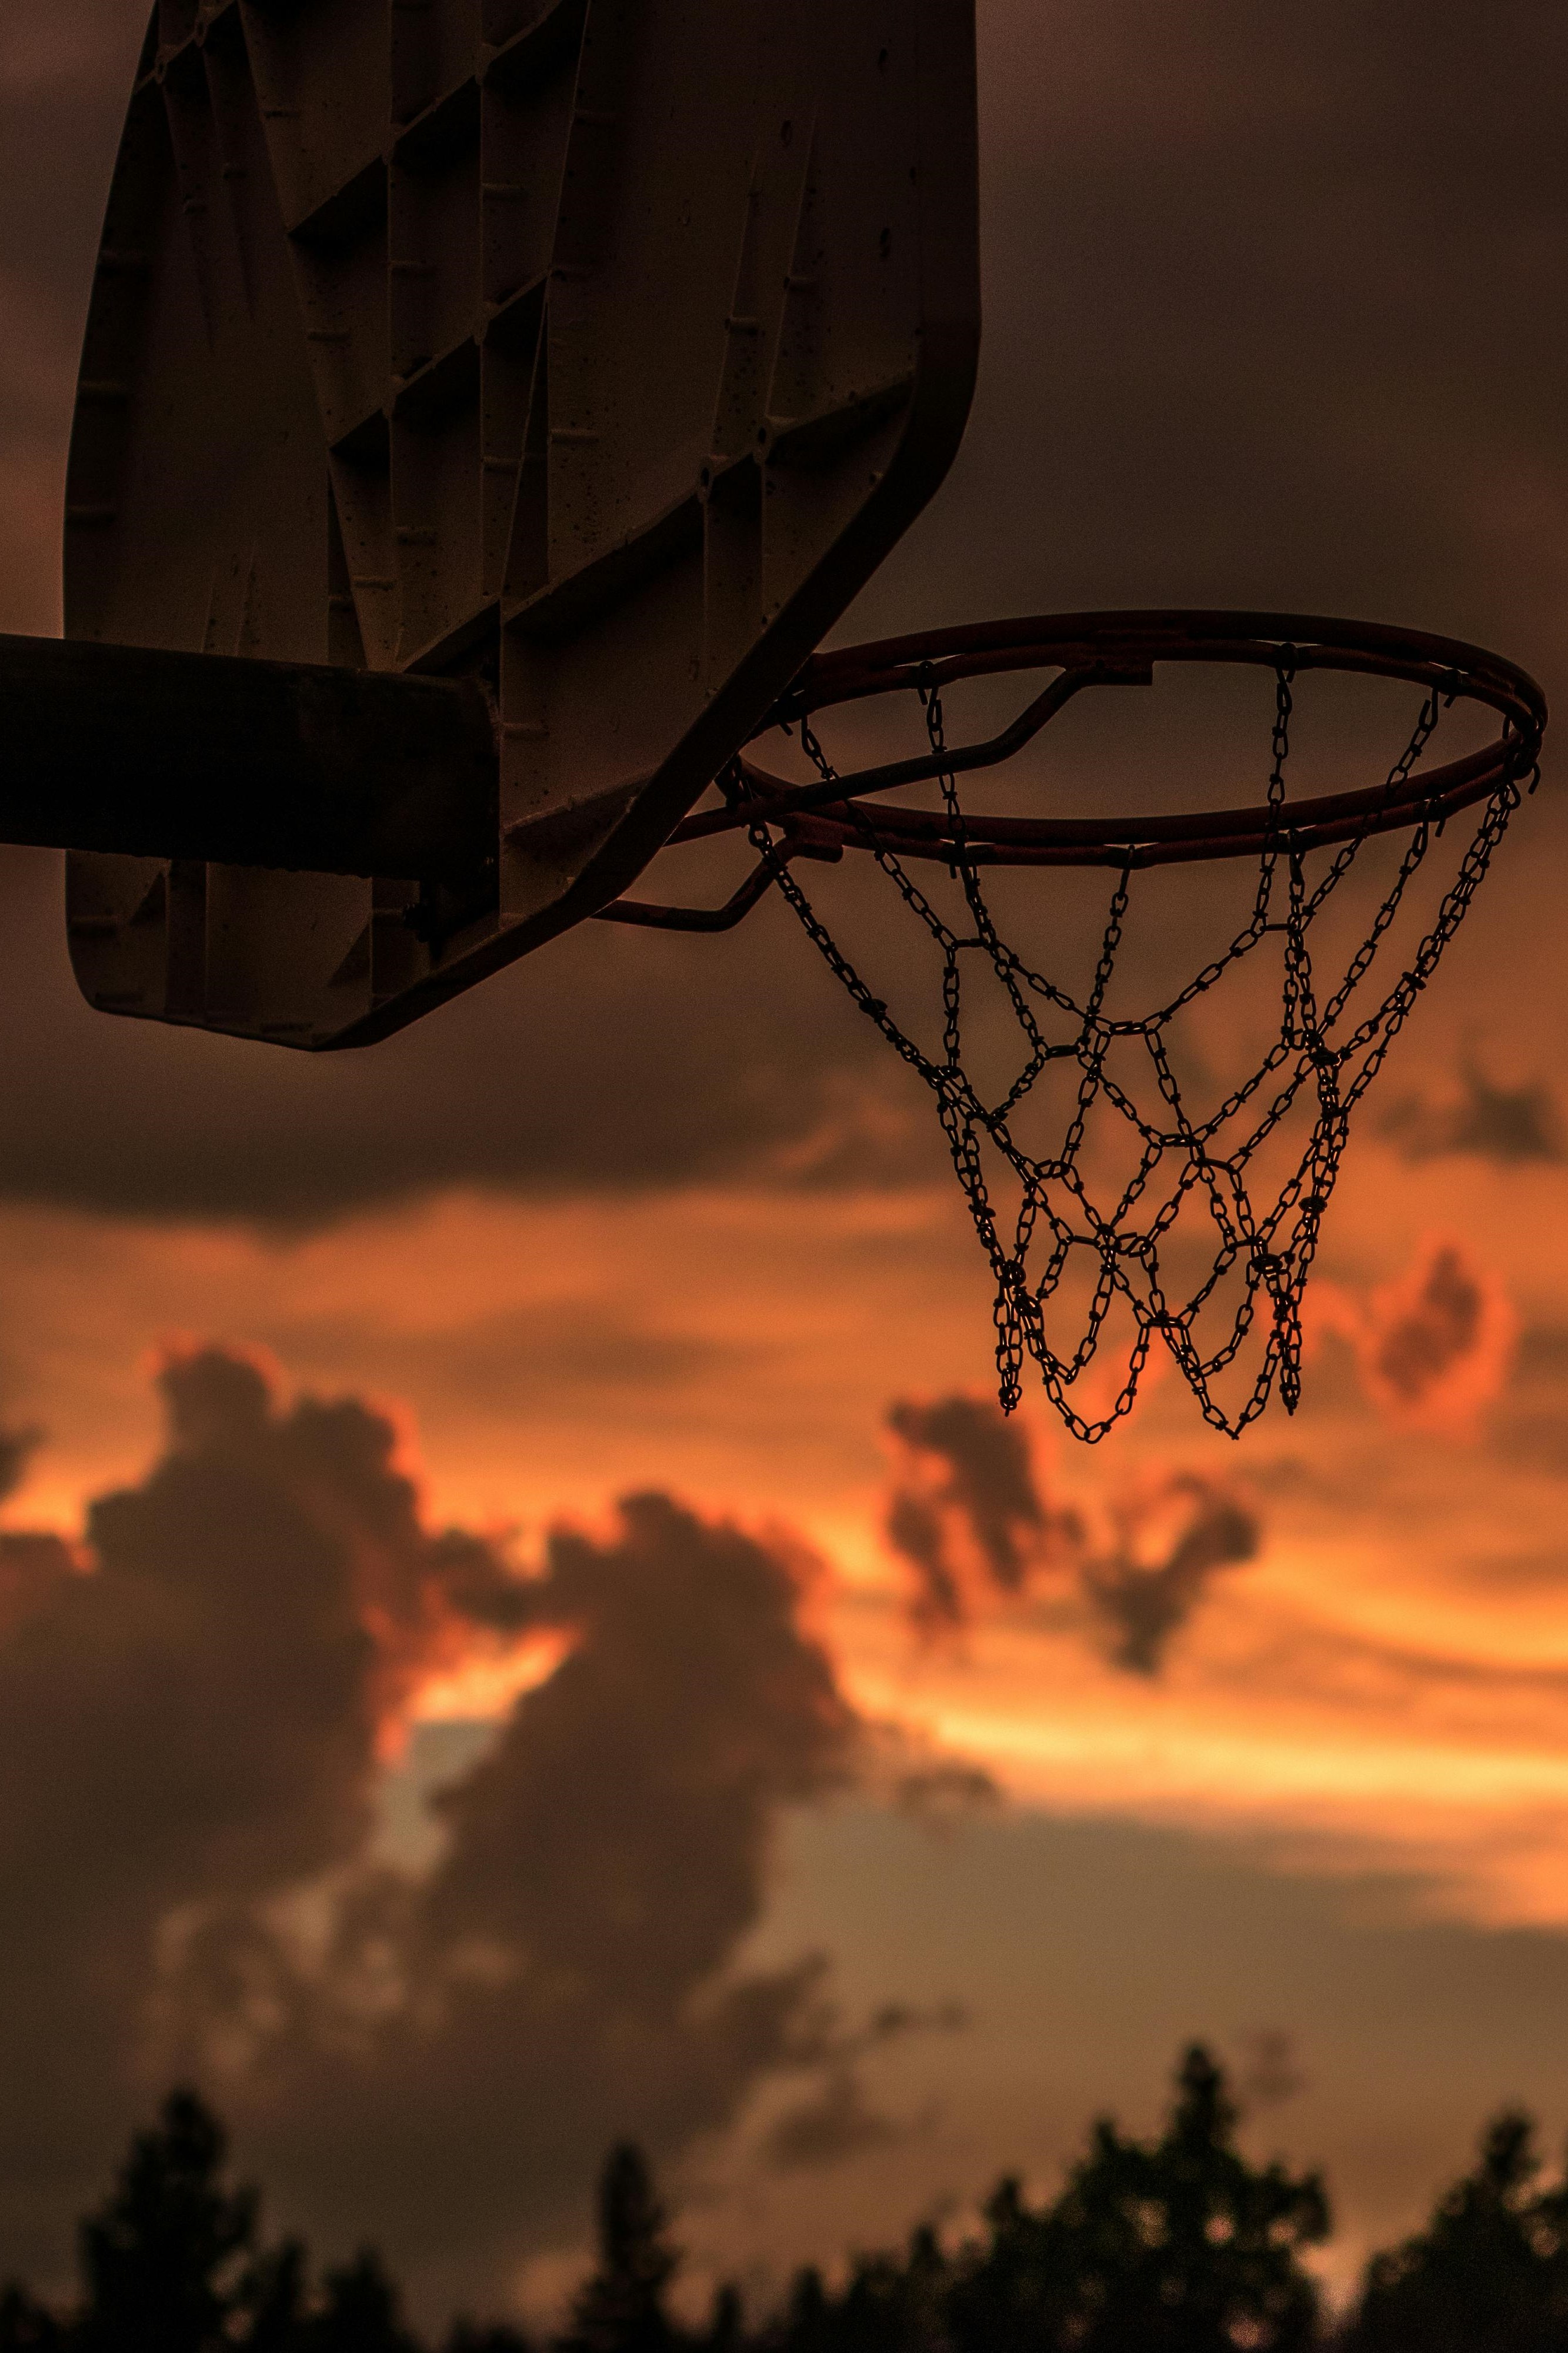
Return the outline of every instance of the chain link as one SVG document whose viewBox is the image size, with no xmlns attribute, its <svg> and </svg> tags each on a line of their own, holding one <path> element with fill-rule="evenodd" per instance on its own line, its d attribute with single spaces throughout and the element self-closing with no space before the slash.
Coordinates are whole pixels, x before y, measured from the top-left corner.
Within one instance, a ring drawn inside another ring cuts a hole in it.
<svg viewBox="0 0 1568 2353">
<path fill-rule="evenodd" d="M 942 956 L 940 1057 L 929 1056 L 900 1027 L 827 930 L 765 823 L 750 836 L 808 935 L 855 1004 L 933 1093 L 939 1122 L 993 1279 L 999 1398 L 1007 1413 L 1020 1402 L 1025 1366 L 1031 1359 L 1061 1420 L 1079 1440 L 1094 1444 L 1131 1410 L 1155 1344 L 1168 1351 L 1213 1428 L 1237 1438 L 1264 1409 L 1276 1388 L 1292 1413 L 1301 1396 L 1302 1299 L 1348 1137 L 1350 1119 L 1467 913 L 1524 790 L 1510 775 L 1489 798 L 1431 928 L 1384 997 L 1345 1027 L 1439 828 L 1423 814 L 1365 937 L 1332 989 L 1321 993 L 1313 960 L 1313 931 L 1365 845 L 1364 832 L 1340 847 L 1314 885 L 1290 837 L 1286 789 L 1296 675 L 1295 649 L 1282 647 L 1278 665 L 1268 798 L 1271 818 L 1248 921 L 1227 946 L 1156 1012 L 1128 1020 L 1107 1014 L 1133 893 L 1131 864 L 1120 871 L 1110 898 L 1097 964 L 1084 1002 L 1028 965 L 1000 936 L 969 845 L 954 774 L 944 766 L 938 777 L 970 930 L 955 932 L 876 832 L 873 813 L 851 800 L 842 806 L 874 860 Z M 1175 1018 L 1273 935 L 1283 945 L 1279 1032 L 1258 1068 L 1205 1120 L 1188 1114 L 1170 1042 Z M 1004 989 L 1025 1052 L 1017 1074 L 994 1103 L 984 1102 L 963 1061 L 963 973 L 969 958 L 982 957 Z M 1091 1122 L 1102 1105 L 1122 1120 L 1142 1146 L 1131 1179 L 1109 1209 L 1096 1205 L 1082 1165 Z M 1064 1134 L 1051 1157 L 1037 1157 L 1016 1135 L 1014 1120 L 1050 1068 L 1069 1065 L 1079 1073 Z M 1119 1302 L 1133 1319 L 1121 1384 L 1104 1410 L 1083 1410 L 1071 1392 L 1094 1362 Z M 1310 1114 L 1310 1134 L 1277 1195 L 1259 1206 L 1247 1187 L 1256 1157 L 1300 1103 Z M 1189 1206 L 1212 1227 L 1212 1267 L 1187 1297 L 1173 1302 L 1165 1247 Z M 1433 690 L 1384 785 L 1389 796 L 1407 783 L 1452 695 Z M 1055 1345 L 1047 1325 L 1064 1311 L 1062 1285 L 1087 1259 L 1093 1276 L 1075 1341 Z M 1149 1117 L 1107 1064 L 1118 1048 L 1146 1056 L 1160 1111 Z M 942 760 L 947 747 L 941 691 L 930 675 L 916 684 L 932 755 Z M 1256 1335 L 1259 1353 L 1250 1387 L 1227 1403 L 1216 1387 Z M 998 1208 L 987 1173 L 986 1149 L 1013 1179 L 1018 1203 L 1009 1218 Z M 826 785 L 839 778 L 808 719 L 800 721 L 800 744 Z M 1053 1043 L 1044 1025 L 1048 1015 L 1065 1016 L 1069 1031 Z M 738 770 L 723 781 L 727 798 L 744 798 Z M 1206 1345 L 1198 1330 L 1217 1314 L 1221 1329 Z M 1218 1295 L 1233 1277 L 1240 1294 L 1227 1308 Z"/>
</svg>

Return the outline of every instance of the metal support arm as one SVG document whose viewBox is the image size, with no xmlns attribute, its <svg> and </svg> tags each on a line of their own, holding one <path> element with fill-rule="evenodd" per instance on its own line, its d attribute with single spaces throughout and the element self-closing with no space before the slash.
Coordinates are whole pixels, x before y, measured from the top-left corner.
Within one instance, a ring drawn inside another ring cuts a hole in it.
<svg viewBox="0 0 1568 2353">
<path fill-rule="evenodd" d="M 473 682 L 92 643 L 0 636 L 0 842 L 221 862 L 268 869 L 428 881 L 470 879 L 496 856 L 498 768 L 494 723 L 483 691 Z"/>
</svg>

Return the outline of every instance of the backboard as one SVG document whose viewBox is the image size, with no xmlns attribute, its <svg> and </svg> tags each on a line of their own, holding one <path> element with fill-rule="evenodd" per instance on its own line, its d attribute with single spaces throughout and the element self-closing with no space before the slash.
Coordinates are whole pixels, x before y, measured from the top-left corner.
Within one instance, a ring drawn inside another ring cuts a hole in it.
<svg viewBox="0 0 1568 2353">
<path fill-rule="evenodd" d="M 160 649 L 164 672 L 115 673 L 127 797 L 180 771 L 183 820 L 163 834 L 78 833 L 69 863 L 68 919 L 77 977 L 95 1006 L 316 1049 L 372 1041 L 616 897 L 756 724 L 939 485 L 963 433 L 978 349 L 973 0 L 161 0 L 143 53 L 113 185 L 87 332 L 68 492 L 66 659 L 93 664 L 87 644 Z M 367 809 L 416 738 L 419 795 L 442 853 L 385 848 L 398 828 L 315 824 L 327 803 Z"/>
</svg>

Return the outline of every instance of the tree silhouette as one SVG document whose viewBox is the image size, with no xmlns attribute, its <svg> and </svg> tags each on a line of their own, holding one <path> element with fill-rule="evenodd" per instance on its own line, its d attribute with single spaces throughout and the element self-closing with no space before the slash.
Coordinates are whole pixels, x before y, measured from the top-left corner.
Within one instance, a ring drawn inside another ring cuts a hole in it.
<svg viewBox="0 0 1568 2353">
<path fill-rule="evenodd" d="M 319 2308 L 298 2327 L 289 2351 L 297 2345 L 300 2353 L 418 2353 L 417 2343 L 403 2326 L 399 2292 L 378 2254 L 369 2248 L 362 2250 L 350 2264 L 326 2274 Z"/>
<path fill-rule="evenodd" d="M 932 2230 L 921 2225 L 912 2234 L 902 2263 L 885 2257 L 861 2257 L 854 2264 L 827 2342 L 849 2353 L 945 2353 L 950 2341 L 943 2324 L 952 2271 Z"/>
<path fill-rule="evenodd" d="M 239 2286 L 238 2298 L 249 2318 L 242 2340 L 248 2353 L 294 2353 L 308 2306 L 308 2258 L 302 2242 L 292 2239 L 254 2256 Z"/>
<path fill-rule="evenodd" d="M 679 2334 L 666 2308 L 665 2293 L 680 2260 L 667 2236 L 667 2216 L 658 2199 L 647 2163 L 640 2149 L 628 2142 L 612 2149 L 604 2169 L 598 2191 L 598 2267 L 574 2300 L 572 2327 L 561 2342 L 562 2353 L 665 2353 L 679 2342 Z"/>
<path fill-rule="evenodd" d="M 205 2353 L 227 2342 L 231 2320 L 243 2306 L 245 2266 L 256 2232 L 257 2197 L 250 2189 L 228 2190 L 221 2180 L 227 2149 L 221 2126 L 192 2093 L 177 2091 L 166 2100 L 158 2126 L 136 2136 L 114 2189 L 104 2205 L 80 2225 L 79 2261 L 86 2296 L 71 2338 L 83 2353 Z"/>
<path fill-rule="evenodd" d="M 404 2324 L 398 2290 L 380 2256 L 367 2248 L 312 2290 L 307 2250 L 298 2239 L 258 2246 L 258 2194 L 226 2183 L 226 2144 L 223 2129 L 195 2094 L 178 2091 L 166 2101 L 155 2126 L 135 2136 L 110 2197 L 79 2229 L 79 2255 L 84 2295 L 74 2315 L 54 2314 L 16 2283 L 0 2291 L 0 2353 L 424 2353 L 418 2339 Z M 444 2353 L 532 2353 L 526 2337 L 511 2327 L 459 2323 L 450 2332 Z"/>
<path fill-rule="evenodd" d="M 12 2284 L 0 2293 L 0 2353 L 59 2353 L 66 2342 L 65 2332 L 59 2320 L 19 2284 Z"/>
<path fill-rule="evenodd" d="M 784 2312 L 765 2335 L 769 2353 L 803 2353 L 827 2343 L 831 2312 L 826 2288 L 821 2272 L 815 2266 L 805 2266 L 795 2274 Z"/>
<path fill-rule="evenodd" d="M 1568 2180 L 1547 2192 L 1534 2189 L 1540 2168 L 1531 2121 L 1521 2113 L 1508 2110 L 1494 2119 L 1482 2137 L 1478 2165 L 1441 2197 L 1426 2229 L 1396 2248 L 1374 2256 L 1367 2268 L 1359 2310 L 1344 2336 L 1351 2353 L 1561 2353 L 1568 2345 Z"/>
<path fill-rule="evenodd" d="M 1424 2230 L 1370 2262 L 1355 2310 L 1327 2334 L 1302 2253 L 1328 2234 L 1329 2207 L 1318 2177 L 1251 2163 L 1236 2146 L 1236 2113 L 1220 2070 L 1199 2045 L 1184 2053 L 1163 2132 L 1142 2143 L 1102 2119 L 1057 2198 L 1031 2207 L 1016 2179 L 999 2183 L 972 2239 L 950 2251 L 931 2227 L 917 2228 L 901 2251 L 856 2256 L 837 2285 L 805 2268 L 772 2319 L 749 2329 L 738 2289 L 720 2287 L 705 2325 L 682 2328 L 667 2306 L 679 2258 L 646 2158 L 630 2143 L 611 2150 L 598 2187 L 597 2261 L 552 2353 L 1568 2353 L 1568 2174 L 1543 2186 L 1530 2118 L 1509 2111 L 1487 2127 L 1475 2167 L 1439 2198 Z M 421 2353 L 388 2267 L 369 2249 L 315 2284 L 302 2243 L 259 2244 L 256 2193 L 227 2183 L 224 2131 L 192 2093 L 175 2093 L 153 2128 L 136 2135 L 110 2194 L 79 2228 L 82 2298 L 74 2315 L 54 2314 L 17 2284 L 0 2291 L 0 2353 Z M 515 2327 L 456 2322 L 443 2353 L 534 2353 Z"/>
<path fill-rule="evenodd" d="M 1292 2178 L 1278 2164 L 1254 2168 L 1235 2146 L 1236 2114 L 1220 2071 L 1201 2046 L 1187 2051 L 1176 2077 L 1177 2095 L 1164 2135 L 1152 2146 L 1125 2138 L 1109 2119 L 1095 2126 L 1091 2145 L 1055 2204 L 1031 2213 L 1014 2181 L 1003 2182 L 986 2211 L 989 2240 L 963 2262 L 945 2303 L 952 2343 L 965 2353 L 1024 2353 L 1024 2348 L 1071 2348 L 1077 2353 L 1306 2353 L 1317 2334 L 1318 2297 L 1299 2253 L 1328 2234 L 1327 2198 L 1316 2175 Z"/>
<path fill-rule="evenodd" d="M 744 2310 L 740 2290 L 732 2284 L 725 2283 L 716 2292 L 707 2327 L 692 2340 L 701 2353 L 743 2353 L 747 2343 Z"/>
<path fill-rule="evenodd" d="M 815 2270 L 800 2273 L 785 2308 L 762 2339 L 767 2353 L 1304 2353 L 1317 2340 L 1318 2296 L 1300 2254 L 1329 2232 L 1328 2203 L 1316 2176 L 1292 2177 L 1277 2164 L 1254 2168 L 1235 2146 L 1236 2113 L 1215 2063 L 1196 2045 L 1184 2056 L 1167 2129 L 1152 2145 L 1131 2140 L 1104 2120 L 1057 2200 L 1031 2210 L 1016 2180 L 1003 2180 L 984 2210 L 984 2232 L 950 2256 L 929 2227 L 914 2232 L 903 2255 L 865 2255 L 854 2263 L 844 2288 L 833 2294 Z"/>
<path fill-rule="evenodd" d="M 954 2345 L 965 2348 L 985 2345 L 998 2353 L 1029 2353 L 1068 2342 L 1080 2296 L 1068 2229 L 1055 2208 L 1032 2211 L 1025 2202 L 1019 2182 L 1010 2176 L 1000 2183 L 984 2210 L 988 2236 L 960 2267 L 947 2302 Z"/>
</svg>

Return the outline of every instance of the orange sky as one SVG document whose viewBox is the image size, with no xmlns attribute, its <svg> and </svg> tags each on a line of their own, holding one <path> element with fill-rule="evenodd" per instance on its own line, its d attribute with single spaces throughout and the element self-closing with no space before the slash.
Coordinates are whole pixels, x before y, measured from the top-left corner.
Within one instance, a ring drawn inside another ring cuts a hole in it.
<svg viewBox="0 0 1568 2353">
<path fill-rule="evenodd" d="M 521 1561 L 562 1514 L 601 1525 L 617 1494 L 655 1484 L 755 1528 L 787 1527 L 822 1556 L 817 1616 L 859 1706 L 995 1778 L 1011 1810 L 934 1833 L 868 1809 L 791 1830 L 759 1951 L 827 1947 L 852 1989 L 968 2003 L 975 2025 L 878 2058 L 878 2086 L 911 2128 L 826 2185 L 776 2183 L 730 2147 L 692 2163 L 695 2236 L 759 2261 L 973 2193 L 1006 2160 L 1054 2165 L 1101 2096 L 1148 2117 L 1180 2034 L 1296 2033 L 1312 2087 L 1256 2127 L 1336 2167 L 1352 2208 L 1344 2252 L 1410 2218 L 1493 2101 L 1518 2095 L 1568 2116 L 1568 1161 L 1549 1121 L 1525 1151 L 1460 1132 L 1477 1085 L 1552 1108 L 1563 1099 L 1560 898 L 1568 837 L 1548 771 L 1474 921 L 1369 1103 L 1328 1228 L 1301 1415 L 1272 1415 L 1238 1447 L 1206 1431 L 1174 1378 L 1095 1453 L 1072 1449 L 1033 1396 L 1023 1409 L 1047 1496 L 1104 1528 L 1141 1482 L 1187 1471 L 1242 1495 L 1263 1531 L 1257 1558 L 1215 1577 L 1154 1678 L 1115 1668 L 1089 1616 L 1046 1576 L 941 1641 L 917 1635 L 884 1531 L 891 1401 L 991 1389 L 991 1298 L 971 1231 L 942 1168 L 904 1143 L 928 1113 L 845 1046 L 803 942 L 770 914 L 731 944 L 606 943 L 590 1001 L 580 945 L 436 1018 L 416 1040 L 309 1072 L 135 1037 L 78 1008 L 57 936 L 17 926 L 5 978 L 4 1074 L 30 1160 L 0 1194 L 0 1421 L 44 1433 L 6 1525 L 79 1530 L 88 1498 L 142 1475 L 160 1442 L 150 1371 L 170 1342 L 215 1340 L 271 1355 L 284 1389 L 367 1395 L 395 1409 L 435 1519 L 509 1529 Z M 1413 106 L 1404 60 L 1365 55 L 1348 5 L 1287 74 L 1246 12 L 1121 7 L 1065 19 L 994 1 L 985 10 L 989 352 L 972 438 L 946 498 L 865 600 L 856 634 L 984 611 L 1174 597 L 1345 607 L 1471 633 L 1539 666 L 1562 700 L 1567 496 L 1557 324 L 1522 296 L 1568 262 L 1562 198 L 1514 172 L 1560 142 L 1518 139 L 1512 92 L 1467 88 L 1483 129 L 1461 139 L 1442 111 L 1468 69 Z M 0 156 L 0 627 L 55 627 L 53 533 L 84 263 L 73 247 L 33 264 L 30 173 Z M 40 140 L 70 138 L 82 217 L 93 220 L 140 5 L 81 5 L 48 55 L 0 30 L 0 90 Z M 1447 1382 L 1414 1407 L 1378 1378 L 1374 1341 L 1450 1246 L 1479 1285 L 1484 1328 Z M 688 1102 L 717 1129 L 754 1084 L 780 1087 L 821 1051 L 831 1078 L 795 1130 L 711 1166 L 665 1149 Z M 492 1101 L 534 1091 L 583 1163 L 509 1168 L 488 1127 Z M 427 1722 L 497 1713 L 538 1655 L 446 1672 L 418 1709 Z M 244 1163 L 333 1161 L 321 1203 L 284 1224 L 245 1197 Z M 458 1136 L 380 1190 L 348 1175 L 362 1122 L 367 1162 L 424 1122 Z M 1172 1956 L 1127 1955 L 1138 1888 Z M 660 1172 L 637 1181 L 638 1136 L 658 1099 Z M 154 1165 L 149 1195 L 116 1196 L 116 1166 Z M 616 1142 L 614 1190 L 583 1174 L 605 1135 Z M 708 1090 L 698 1103 L 677 1052 L 692 1039 Z M 1196 1915 L 1211 1899 L 1227 1926 L 1219 1953 Z M 1489 180 L 1455 194 L 1456 153 Z M 469 1121 L 487 1165 L 464 1179 Z"/>
<path fill-rule="evenodd" d="M 287 1384 L 366 1392 L 395 1405 L 437 1518 L 515 1527 L 522 1556 L 558 1514 L 599 1519 L 614 1495 L 657 1482 L 758 1525 L 782 1521 L 818 1547 L 830 1571 L 832 1635 L 856 1696 L 988 1767 L 1029 1802 L 1269 1837 L 1342 1867 L 1383 1862 L 1442 1877 L 1445 1902 L 1475 1917 L 1568 1922 L 1568 1630 L 1554 1576 L 1562 1485 L 1545 1466 L 1500 1465 L 1489 1438 L 1514 1400 L 1533 1403 L 1528 1367 L 1462 1427 L 1407 1428 L 1369 1405 L 1347 1346 L 1330 1331 L 1314 1351 L 1307 1406 L 1294 1426 L 1277 1414 L 1237 1448 L 1205 1430 L 1178 1382 L 1165 1380 L 1129 1430 L 1090 1454 L 1058 1436 L 1040 1405 L 1025 1409 L 1050 1496 L 1102 1515 L 1150 1466 L 1199 1470 L 1258 1499 L 1267 1532 L 1259 1560 L 1219 1580 L 1150 1685 L 1102 1664 L 1088 1628 L 1036 1599 L 997 1604 L 958 1642 L 919 1641 L 905 1623 L 902 1576 L 880 1533 L 889 1468 L 882 1421 L 891 1395 L 987 1388 L 985 1292 L 965 1227 L 944 1190 L 782 1198 L 728 1189 L 534 1207 L 462 1194 L 293 1240 L 12 1208 L 0 1220 L 0 1290 L 12 1404 L 49 1433 L 8 1519 L 75 1527 L 86 1495 L 139 1474 L 158 1436 L 146 1370 L 166 1341 L 212 1337 L 270 1351 Z M 1392 1171 L 1369 1140 L 1340 1213 L 1337 1260 L 1349 1270 L 1395 1240 L 1378 1231 Z M 1480 1176 L 1467 1221 L 1452 1183 L 1400 1173 L 1402 1229 L 1420 1231 L 1423 1192 L 1458 1225 L 1492 1226 Z M 1330 1327 L 1371 1293 L 1331 1262 L 1323 1287 Z M 474 1713 L 487 1701 L 447 1679 L 425 1712 Z M 1491 1271 L 1522 1293 L 1525 1264 Z"/>
<path fill-rule="evenodd" d="M 1401 1427 L 1369 1404 L 1348 1345 L 1331 1333 L 1316 1346 L 1307 1404 L 1295 1424 L 1268 1419 L 1239 1448 L 1200 1425 L 1179 1384 L 1166 1380 L 1130 1428 L 1091 1454 L 1059 1438 L 1037 1406 L 1025 1409 L 1047 1495 L 1100 1523 L 1139 1482 L 1174 1465 L 1233 1485 L 1260 1513 L 1259 1556 L 1216 1578 L 1155 1679 L 1109 1664 L 1096 1626 L 1047 1577 L 1016 1600 L 995 1599 L 969 1630 L 932 1641 L 910 1628 L 905 1577 L 880 1525 L 892 1470 L 883 1419 L 892 1396 L 987 1387 L 985 1302 L 970 1237 L 944 1191 L 783 1199 L 729 1189 L 535 1206 L 455 1195 L 291 1240 L 13 1208 L 0 1217 L 0 1327 L 6 1332 L 7 1405 L 49 1432 L 9 1524 L 78 1526 L 82 1500 L 139 1474 L 158 1444 L 147 1373 L 163 1344 L 185 1335 L 263 1347 L 286 1388 L 374 1396 L 395 1405 L 433 1516 L 512 1529 L 518 1559 L 563 1512 L 599 1525 L 615 1495 L 650 1482 L 812 1543 L 825 1566 L 813 1615 L 831 1641 L 847 1690 L 933 1754 L 983 1765 L 1026 1820 L 1143 1827 L 1231 1849 L 1237 1869 L 1319 1885 L 1328 1918 L 1379 1889 L 1378 1913 L 1497 1930 L 1568 1926 L 1568 1622 L 1562 1604 L 1562 1476 L 1552 1462 L 1509 1457 L 1509 1433 L 1557 1409 L 1559 1370 L 1529 1352 L 1467 1434 Z M 1020 2142 L 1040 2166 L 1065 2155 L 1090 2103 L 1117 2094 L 1130 2073 L 1115 2009 L 1100 2013 L 1074 2064 L 1082 2090 L 1052 2089 L 1051 2037 L 1011 2063 L 993 2046 L 1028 1977 L 1026 1947 L 1008 1946 L 1004 1878 L 973 1966 L 950 1950 L 931 1997 L 979 2006 L 978 2041 L 951 2034 L 871 2070 L 895 2114 L 931 2110 L 912 2142 L 867 2154 L 833 2189 L 833 2207 L 866 2232 L 892 2228 L 944 2186 L 966 2195 Z M 1319 2089 L 1264 2124 L 1297 2149 L 1328 2150 L 1360 2195 L 1334 2274 L 1342 2278 L 1370 2231 L 1406 2211 L 1430 2173 L 1432 2126 L 1402 2156 L 1364 2147 L 1365 2095 L 1333 2080 L 1324 2023 L 1281 2014 L 1262 1975 L 1251 1999 L 1221 2000 L 1220 2031 L 1281 2026 L 1300 2036 Z M 792 1862 L 765 1950 L 799 1925 L 827 1942 L 853 1978 L 879 1957 L 894 1991 L 910 1978 L 909 1948 L 858 1913 L 904 1834 L 862 1865 L 851 1905 L 832 1842 Z M 729 2261 L 818 2245 L 825 2212 L 810 2185 L 775 2179 L 731 2154 L 710 2179 L 729 2184 L 694 2241 Z M 1357 1166 L 1331 1264 L 1335 1315 L 1371 1301 L 1369 1274 L 1399 1243 L 1381 1229 L 1395 1165 L 1373 1139 Z M 425 1720 L 496 1713 L 551 1662 L 535 1651 L 446 1672 L 416 1705 Z M 1555 2056 L 1531 2082 L 1500 2052 L 1483 2097 L 1533 2096 L 1554 2113 Z M 1475 1176 L 1471 1220 L 1457 1218 L 1452 1179 L 1415 1178 L 1452 1224 L 1491 1227 L 1495 1177 Z M 1440 2144 L 1456 2161 L 1475 2118 L 1456 2084 L 1439 2119 Z M 1454 2029 L 1487 1979 L 1473 1961 L 1443 2013 Z M 1216 2031 L 1166 1993 L 1167 2041 L 1194 2026 Z M 1524 1260 L 1498 1271 L 1523 1306 L 1532 1301 Z M 914 1871 L 937 1901 L 947 1848 Z M 1122 2100 L 1152 2102 L 1161 2052 Z M 1036 2083 L 1041 2113 L 1023 2119 L 1017 2081 Z"/>
</svg>

